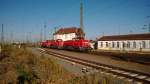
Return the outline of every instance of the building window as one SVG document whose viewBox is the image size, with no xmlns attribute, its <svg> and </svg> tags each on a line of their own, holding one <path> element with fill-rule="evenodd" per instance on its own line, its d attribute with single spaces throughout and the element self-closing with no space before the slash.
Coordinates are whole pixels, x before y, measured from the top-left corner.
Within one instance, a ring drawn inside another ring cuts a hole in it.
<svg viewBox="0 0 150 84">
<path fill-rule="evenodd" d="M 127 42 L 127 48 L 130 48 L 130 42 Z"/>
<path fill-rule="evenodd" d="M 112 43 L 112 47 L 113 49 L 115 45 L 113 41 Z"/>
<path fill-rule="evenodd" d="M 133 44 L 133 48 L 136 48 L 136 42 L 134 40 Z"/>
<path fill-rule="evenodd" d="M 101 42 L 101 47 L 103 47 L 103 42 Z"/>
<path fill-rule="evenodd" d="M 117 48 L 119 48 L 119 42 L 117 42 Z"/>
<path fill-rule="evenodd" d="M 145 41 L 142 41 L 142 48 L 146 48 L 146 44 Z"/>
<path fill-rule="evenodd" d="M 108 42 L 106 42 L 106 47 L 108 47 Z"/>
<path fill-rule="evenodd" d="M 122 42 L 122 46 L 124 49 L 125 45 L 125 42 Z"/>
</svg>

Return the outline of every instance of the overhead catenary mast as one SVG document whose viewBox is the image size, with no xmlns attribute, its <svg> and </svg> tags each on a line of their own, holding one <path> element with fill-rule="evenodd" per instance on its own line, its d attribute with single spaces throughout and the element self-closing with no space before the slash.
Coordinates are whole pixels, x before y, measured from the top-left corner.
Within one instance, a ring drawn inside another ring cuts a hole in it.
<svg viewBox="0 0 150 84">
<path fill-rule="evenodd" d="M 1 44 L 4 44 L 4 34 L 3 23 L 2 25 L 1 36 Z"/>
<path fill-rule="evenodd" d="M 40 42 L 44 41 L 43 40 L 42 36 L 43 37 L 42 29 L 41 27 L 40 34 Z"/>
<path fill-rule="evenodd" d="M 46 24 L 44 24 L 44 40 L 46 40 Z"/>
<path fill-rule="evenodd" d="M 1 37 L 0 50 L 1 56 L 3 56 L 3 50 L 4 46 L 3 48 L 4 40 L 4 35 L 3 24 L 2 24 Z"/>
<path fill-rule="evenodd" d="M 13 31 L 11 31 L 10 36 L 11 37 L 10 40 L 11 43 L 14 43 L 14 38 L 13 40 L 14 36 L 13 38 L 14 34 L 13 36 Z"/>
</svg>

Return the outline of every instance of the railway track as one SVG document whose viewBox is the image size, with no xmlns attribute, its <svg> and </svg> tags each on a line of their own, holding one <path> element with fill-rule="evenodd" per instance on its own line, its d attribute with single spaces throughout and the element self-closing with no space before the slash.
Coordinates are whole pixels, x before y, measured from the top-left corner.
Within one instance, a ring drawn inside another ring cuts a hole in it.
<svg viewBox="0 0 150 84">
<path fill-rule="evenodd" d="M 104 55 L 111 58 L 115 58 L 114 59 L 123 61 L 136 63 L 146 65 L 150 65 L 150 57 L 149 56 L 150 54 L 146 53 L 148 54 L 144 54 L 130 53 L 119 53 L 121 52 L 117 53 L 119 52 L 114 52 L 108 51 L 110 52 L 106 51 L 108 52 L 104 51 L 106 52 L 101 51 L 97 52 L 93 51 L 89 51 L 91 52 L 82 52 L 83 53 L 85 53 L 95 55 L 101 56 Z M 72 52 L 81 53 L 81 52 L 71 51 Z"/>
<path fill-rule="evenodd" d="M 104 71 L 108 73 L 111 73 L 115 75 L 121 76 L 126 78 L 133 79 L 135 81 L 141 82 L 145 84 L 150 84 L 150 74 L 146 74 L 141 72 L 130 70 L 124 69 L 119 67 L 115 67 L 110 65 L 103 64 L 96 62 L 87 60 L 74 57 L 67 55 L 62 54 L 50 51 L 51 50 L 45 49 L 40 49 L 41 52 L 44 53 L 57 57 L 63 59 L 73 62 L 83 65 L 94 68 L 99 70 Z"/>
<path fill-rule="evenodd" d="M 120 60 L 124 61 L 128 61 L 132 62 L 146 65 L 150 65 L 150 56 L 149 58 L 150 54 L 146 53 L 147 54 L 143 54 L 131 53 L 125 53 L 121 52 L 123 53 L 119 52 L 113 52 L 109 51 L 105 52 L 107 51 L 103 52 L 103 51 L 96 52 L 92 51 L 94 52 L 88 52 L 89 54 L 100 55 L 104 55 L 109 57 L 118 58 Z"/>
</svg>

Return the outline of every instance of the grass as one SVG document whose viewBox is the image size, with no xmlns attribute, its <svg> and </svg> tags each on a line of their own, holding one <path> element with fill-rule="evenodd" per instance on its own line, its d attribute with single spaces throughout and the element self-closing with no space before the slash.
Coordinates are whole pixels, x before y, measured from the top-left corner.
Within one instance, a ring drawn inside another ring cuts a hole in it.
<svg viewBox="0 0 150 84">
<path fill-rule="evenodd" d="M 70 82 L 67 83 L 72 84 L 109 84 L 107 83 L 106 82 L 105 78 L 102 77 L 102 75 L 101 77 L 99 73 L 93 73 L 95 74 L 86 75 L 79 77 L 75 77 L 68 81 Z"/>
<path fill-rule="evenodd" d="M 27 83 L 28 84 L 35 84 L 40 83 L 46 84 L 48 83 L 63 84 L 72 76 L 72 74 L 68 72 L 58 65 L 55 61 L 55 60 L 47 58 L 43 56 L 36 56 L 31 52 L 29 51 L 25 48 L 20 48 L 9 46 L 5 46 L 4 50 L 3 50 L 5 57 L 6 58 L 1 59 L 0 64 L 0 84 L 16 83 L 21 84 Z"/>
<path fill-rule="evenodd" d="M 99 72 L 98 72 L 91 74 L 86 74 L 83 76 L 75 76 L 71 73 L 66 71 L 65 69 L 58 65 L 56 60 L 49 58 L 44 57 L 46 56 L 40 55 L 42 56 L 37 56 L 30 51 L 27 50 L 26 47 L 20 48 L 16 47 L 18 46 L 5 45 L 3 51 L 3 56 L 0 60 L 0 84 L 132 84 L 123 80 L 117 79 L 113 77 L 110 75 L 103 74 Z"/>
</svg>

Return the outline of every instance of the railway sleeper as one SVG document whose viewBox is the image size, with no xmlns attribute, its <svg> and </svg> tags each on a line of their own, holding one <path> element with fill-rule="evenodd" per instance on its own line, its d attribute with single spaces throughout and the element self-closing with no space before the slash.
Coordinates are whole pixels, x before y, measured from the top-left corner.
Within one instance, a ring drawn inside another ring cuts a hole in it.
<svg viewBox="0 0 150 84">
<path fill-rule="evenodd" d="M 84 60 L 80 59 L 82 60 L 78 59 L 72 58 L 67 57 L 68 60 L 69 58 L 71 62 L 72 61 L 83 64 L 84 65 L 96 68 L 97 69 L 99 69 L 103 72 L 111 73 L 117 75 L 132 79 L 133 80 L 134 78 L 135 82 L 137 78 L 137 81 L 140 80 L 143 82 L 143 81 L 150 80 L 150 78 L 148 78 L 148 77 L 144 75 L 140 75 L 132 73 L 133 72 L 128 72 L 120 70 L 114 70 L 111 68 L 103 66 L 101 66 L 98 64 L 97 64 Z M 83 68 L 82 71 L 84 72 L 88 72 L 87 69 Z M 59 56 L 56 54 L 54 54 L 58 56 L 58 57 L 65 58 L 63 55 L 62 57 L 59 53 Z M 51 54 L 53 54 L 52 52 Z"/>
</svg>

